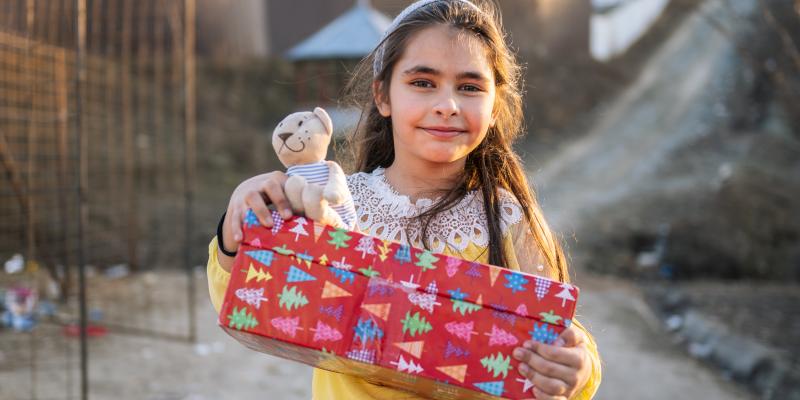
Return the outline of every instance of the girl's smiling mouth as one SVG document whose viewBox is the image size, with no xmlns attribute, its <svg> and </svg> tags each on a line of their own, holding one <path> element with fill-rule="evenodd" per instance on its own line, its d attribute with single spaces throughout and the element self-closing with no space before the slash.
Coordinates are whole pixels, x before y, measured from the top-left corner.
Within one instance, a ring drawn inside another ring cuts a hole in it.
<svg viewBox="0 0 800 400">
<path fill-rule="evenodd" d="M 454 137 L 467 131 L 453 127 L 435 126 L 431 127 L 420 127 L 425 131 L 431 135 L 436 137 L 445 138 L 449 138 Z"/>
</svg>

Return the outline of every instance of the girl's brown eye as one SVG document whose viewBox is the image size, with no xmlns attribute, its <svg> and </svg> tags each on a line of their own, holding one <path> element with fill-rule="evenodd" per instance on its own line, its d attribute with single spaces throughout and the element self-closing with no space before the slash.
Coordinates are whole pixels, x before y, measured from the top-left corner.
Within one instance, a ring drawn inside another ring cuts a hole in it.
<svg viewBox="0 0 800 400">
<path fill-rule="evenodd" d="M 432 84 L 430 82 L 426 81 L 414 81 L 410 83 L 412 84 L 410 85 L 423 88 L 428 88 L 432 87 Z"/>
</svg>

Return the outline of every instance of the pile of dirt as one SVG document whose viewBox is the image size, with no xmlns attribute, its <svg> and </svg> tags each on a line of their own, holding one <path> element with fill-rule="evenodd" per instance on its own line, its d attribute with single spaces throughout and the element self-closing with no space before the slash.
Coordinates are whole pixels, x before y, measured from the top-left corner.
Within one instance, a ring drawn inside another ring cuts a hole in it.
<svg viewBox="0 0 800 400">
<path fill-rule="evenodd" d="M 657 275 L 672 279 L 711 277 L 730 279 L 749 278 L 799 281 L 800 275 L 800 208 L 796 207 L 796 200 L 800 194 L 800 140 L 793 137 L 765 132 L 720 133 L 705 136 L 672 155 L 673 165 L 622 201 L 597 212 L 584 228 L 586 239 L 581 247 L 598 259 L 615 261 L 589 264 L 596 269 L 620 274 Z"/>
</svg>

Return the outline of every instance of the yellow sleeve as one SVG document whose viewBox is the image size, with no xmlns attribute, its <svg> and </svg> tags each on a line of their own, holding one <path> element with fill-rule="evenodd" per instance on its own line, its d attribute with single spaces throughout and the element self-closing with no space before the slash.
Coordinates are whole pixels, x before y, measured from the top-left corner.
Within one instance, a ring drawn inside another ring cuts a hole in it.
<svg viewBox="0 0 800 400">
<path fill-rule="evenodd" d="M 602 378 L 602 374 L 601 361 L 595 340 L 585 327 L 576 320 L 572 320 L 577 327 L 585 332 L 588 339 L 587 347 L 589 351 L 592 365 L 592 372 L 586 384 L 571 400 L 589 400 L 593 398 L 599 388 Z"/>
<path fill-rule="evenodd" d="M 208 246 L 209 256 L 207 267 L 207 274 L 209 293 L 213 306 L 218 314 L 223 302 L 225 293 L 230 280 L 230 273 L 224 270 L 219 263 L 217 253 L 218 249 L 217 238 L 215 235 Z"/>
</svg>

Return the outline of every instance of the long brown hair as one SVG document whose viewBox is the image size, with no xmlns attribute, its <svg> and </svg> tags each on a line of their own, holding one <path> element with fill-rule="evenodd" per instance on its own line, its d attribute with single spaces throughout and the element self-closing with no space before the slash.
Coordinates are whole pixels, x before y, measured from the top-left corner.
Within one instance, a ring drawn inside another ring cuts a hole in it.
<svg viewBox="0 0 800 400">
<path fill-rule="evenodd" d="M 353 150 L 356 171 L 370 172 L 379 167 L 387 168 L 394 162 L 394 149 L 391 117 L 382 117 L 378 111 L 372 91 L 372 83 L 378 83 L 379 95 L 388 97 L 392 71 L 413 34 L 432 25 L 441 24 L 473 34 L 481 40 L 493 69 L 496 88 L 496 98 L 493 113 L 496 119 L 495 125 L 489 129 L 485 138 L 467 157 L 464 170 L 455 186 L 447 190 L 435 205 L 418 216 L 422 223 L 422 245 L 428 246 L 426 238 L 428 227 L 436 215 L 453 207 L 470 191 L 477 190 L 482 197 L 488 224 L 489 238 L 489 264 L 508 267 L 508 255 L 503 251 L 499 188 L 509 191 L 518 201 L 530 229 L 530 234 L 549 267 L 548 273 L 562 282 L 569 282 L 568 267 L 561 247 L 546 223 L 517 155 L 513 152 L 512 144 L 523 132 L 521 80 L 521 68 L 504 39 L 500 15 L 497 7 L 490 1 L 473 2 L 477 8 L 464 1 L 440 0 L 421 7 L 409 14 L 382 42 L 383 50 L 380 70 L 373 74 L 374 51 L 359 63 L 346 89 L 362 111 L 356 131 L 350 138 L 349 148 Z"/>
</svg>

